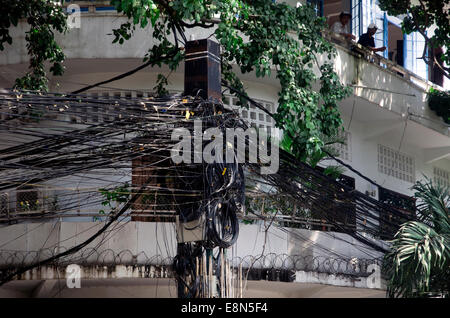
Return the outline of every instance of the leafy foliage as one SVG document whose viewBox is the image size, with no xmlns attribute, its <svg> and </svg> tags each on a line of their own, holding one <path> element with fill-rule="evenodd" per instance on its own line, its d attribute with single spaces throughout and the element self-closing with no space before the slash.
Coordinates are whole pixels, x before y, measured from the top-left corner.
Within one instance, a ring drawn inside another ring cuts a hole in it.
<svg viewBox="0 0 450 318">
<path fill-rule="evenodd" d="M 209 29 L 222 46 L 222 78 L 237 91 L 244 91 L 243 84 L 234 71 L 232 66 L 236 63 L 242 73 L 255 72 L 257 77 L 269 77 L 274 71 L 281 87 L 278 98 L 279 107 L 275 117 L 277 127 L 283 130 L 291 140 L 290 144 L 291 152 L 303 160 L 319 152 L 324 145 L 323 136 L 333 136 L 342 123 L 337 106 L 338 102 L 350 94 L 350 89 L 343 86 L 333 68 L 332 60 L 335 55 L 335 49 L 322 35 L 322 31 L 327 28 L 324 18 L 317 17 L 311 6 L 301 6 L 294 8 L 284 3 L 275 3 L 269 0 L 246 1 L 242 0 L 227 0 L 223 1 L 177 0 L 168 1 L 158 0 L 113 0 L 110 2 L 130 19 L 114 32 L 116 42 L 123 43 L 132 36 L 136 26 L 145 27 L 150 23 L 153 29 L 152 37 L 157 41 L 149 51 L 149 57 L 160 63 L 168 64 L 171 71 L 176 69 L 183 57 L 182 50 L 177 43 L 182 40 L 186 41 L 185 30 L 195 28 Z M 177 51 L 176 58 L 164 59 L 167 53 Z M 237 93 L 241 106 L 246 106 L 246 99 Z M 324 56 L 329 59 L 319 64 L 318 55 Z M 159 77 L 159 83 L 164 83 L 163 77 Z M 316 84 L 320 89 L 313 89 Z"/>
<path fill-rule="evenodd" d="M 65 58 L 64 54 L 60 46 L 56 42 L 54 36 L 54 31 L 65 33 L 67 28 L 66 16 L 61 6 L 57 1 L 41 0 L 0 0 L 1 11 L 0 22 L 0 51 L 3 51 L 5 43 L 11 45 L 13 40 L 10 34 L 10 27 L 17 26 L 21 19 L 26 19 L 29 29 L 25 34 L 26 45 L 30 59 L 29 64 L 29 70 L 23 77 L 16 79 L 15 87 L 23 89 L 34 90 L 41 90 L 46 91 L 48 82 L 46 70 L 44 62 L 49 61 L 52 65 L 49 71 L 54 75 L 62 75 L 64 71 L 63 62 Z"/>
<path fill-rule="evenodd" d="M 129 183 L 125 183 L 124 185 L 116 187 L 110 190 L 103 188 L 99 189 L 99 191 L 102 195 L 104 199 L 101 204 L 106 207 L 110 209 L 110 213 L 115 213 L 117 209 L 118 205 L 129 201 L 131 194 Z M 98 212 L 101 214 L 107 214 L 103 209 Z"/>
<path fill-rule="evenodd" d="M 417 221 L 411 221 L 402 225 L 392 242 L 392 251 L 386 255 L 386 271 L 389 277 L 388 288 L 388 294 L 392 297 L 401 297 L 424 296 L 430 293 L 439 293 L 448 295 L 450 288 L 450 219 L 449 215 L 450 201 L 449 189 L 428 180 L 424 183 L 419 181 L 414 185 L 415 195 L 420 201 L 417 210 Z"/>
<path fill-rule="evenodd" d="M 315 152 L 306 158 L 306 163 L 315 168 L 320 162 L 331 159 L 330 158 L 329 154 L 335 157 L 339 157 L 339 153 L 331 146 L 337 144 L 345 144 L 345 140 L 337 135 L 331 136 L 322 135 L 321 138 L 323 140 L 324 146 L 320 150 Z M 327 165 L 323 172 L 324 174 L 332 177 L 335 179 L 339 178 L 339 176 L 345 172 L 345 167 L 338 165 Z M 287 152 L 291 152 L 292 146 L 292 139 L 285 134 L 282 139 L 280 143 L 280 147 Z"/>
<path fill-rule="evenodd" d="M 405 15 L 402 25 L 402 31 L 408 34 L 418 31 L 425 39 L 426 44 L 422 58 L 431 66 L 434 64 L 439 66 L 446 77 L 450 78 L 450 68 L 446 67 L 445 64 L 450 64 L 450 49 L 446 51 L 439 60 L 432 55 L 427 57 L 426 53 L 427 47 L 430 48 L 450 47 L 450 9 L 449 11 L 450 0 L 420 0 L 416 1 L 408 0 L 379 0 L 380 9 L 386 11 L 391 15 Z M 429 37 L 426 30 L 435 25 L 434 35 Z"/>
<path fill-rule="evenodd" d="M 428 95 L 428 104 L 431 110 L 435 111 L 438 116 L 442 117 L 444 121 L 448 124 L 450 124 L 450 92 L 446 92 L 437 90 L 432 88 L 430 88 Z"/>
<path fill-rule="evenodd" d="M 283 227 L 312 229 L 312 225 L 307 222 L 313 222 L 314 214 L 311 210 L 304 206 L 300 206 L 293 200 L 288 197 L 288 196 L 277 193 L 276 194 L 264 195 L 265 196 L 246 197 L 245 206 L 245 215 L 251 215 L 249 216 L 265 214 L 271 216 L 278 214 L 288 215 L 292 217 L 299 218 L 305 221 L 304 223 L 285 221 L 280 221 Z M 243 223 L 248 224 L 252 224 L 254 220 L 248 220 L 244 218 Z"/>
<path fill-rule="evenodd" d="M 248 1 L 242 0 L 227 0 L 223 1 L 209 0 L 111 0 L 111 4 L 128 17 L 128 21 L 113 31 L 115 43 L 123 44 L 132 37 L 136 28 L 151 27 L 152 44 L 143 61 L 150 66 L 168 65 L 171 72 L 177 69 L 184 56 L 183 47 L 178 44 L 187 42 L 185 31 L 194 28 L 211 29 L 211 33 L 220 43 L 223 49 L 222 68 L 223 80 L 240 92 L 245 91 L 243 84 L 234 71 L 233 65 L 237 65 L 242 73 L 255 72 L 257 77 L 276 76 L 280 85 L 278 111 L 275 115 L 276 125 L 283 130 L 291 141 L 291 152 L 303 160 L 318 153 L 325 144 L 322 136 L 334 135 L 342 122 L 336 104 L 350 93 L 349 88 L 343 86 L 333 68 L 332 60 L 335 55 L 334 47 L 320 33 L 327 28 L 324 18 L 317 17 L 311 6 L 301 6 L 294 8 L 286 4 L 265 0 Z M 24 89 L 47 90 L 46 70 L 44 65 L 46 61 L 53 63 L 49 71 L 56 75 L 62 75 L 64 55 L 54 38 L 54 31 L 66 32 L 66 17 L 62 7 L 56 2 L 47 0 L 11 1 L 2 0 L 2 18 L 0 24 L 0 50 L 5 43 L 13 43 L 9 32 L 12 25 L 17 26 L 19 19 L 27 19 L 30 29 L 26 34 L 27 47 L 30 58 L 30 71 L 16 82 L 16 87 Z M 159 94 L 168 93 L 164 88 L 168 81 L 167 76 L 161 74 L 155 87 Z M 245 98 L 237 93 L 242 105 L 246 106 Z M 325 62 L 318 63 L 318 55 L 325 57 Z"/>
</svg>

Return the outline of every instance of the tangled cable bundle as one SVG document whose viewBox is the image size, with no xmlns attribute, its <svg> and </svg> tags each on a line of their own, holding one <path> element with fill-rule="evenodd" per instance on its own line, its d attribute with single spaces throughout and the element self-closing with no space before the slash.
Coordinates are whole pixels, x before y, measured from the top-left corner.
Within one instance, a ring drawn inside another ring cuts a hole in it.
<svg viewBox="0 0 450 318">
<path fill-rule="evenodd" d="M 220 218 L 215 219 L 215 215 L 223 216 L 224 232 L 233 231 L 233 213 L 242 211 L 244 182 L 242 167 L 234 163 L 188 164 L 173 165 L 169 153 L 175 143 L 171 140 L 171 131 L 180 127 L 193 131 L 193 119 L 201 119 L 204 127 L 217 127 L 223 132 L 228 127 L 247 127 L 233 113 L 225 110 L 221 104 L 194 97 L 172 96 L 164 98 L 138 98 L 130 99 L 96 98 L 80 95 L 45 94 L 40 95 L 8 91 L 4 91 L 0 96 L 0 112 L 4 119 L 0 124 L 3 133 L 30 140 L 18 145 L 11 145 L 4 139 L 0 153 L 0 190 L 6 191 L 24 185 L 42 185 L 48 181 L 84 173 L 86 182 L 94 180 L 117 185 L 118 182 L 109 178 L 111 171 L 118 172 L 130 167 L 130 162 L 148 157 L 152 160 L 143 160 L 138 168 L 150 169 L 159 186 L 145 186 L 146 194 L 157 191 L 171 200 L 153 202 L 154 210 L 175 209 L 183 222 L 196 219 L 208 212 L 207 234 L 214 238 L 214 243 L 223 246 L 230 244 L 217 239 L 221 234 L 213 224 L 220 224 Z M 379 223 L 388 229 L 395 229 L 396 224 L 386 214 L 405 219 L 404 213 L 367 195 L 350 188 L 297 160 L 291 155 L 280 149 L 280 168 L 276 174 L 258 175 L 260 163 L 246 163 L 247 167 L 253 171 L 249 177 L 257 175 L 259 183 L 266 183 L 281 193 L 287 194 L 307 211 L 320 217 L 361 241 L 380 250 L 378 246 L 360 233 L 365 232 L 374 237 L 379 236 Z M 349 213 L 355 216 L 358 231 L 345 229 L 336 220 Z M 67 210 L 61 209 L 46 214 L 63 217 Z M 17 215 L 11 219 L 17 220 L 31 216 Z M 141 184 L 131 184 L 133 190 Z M 64 199 L 69 205 L 70 196 Z M 141 199 L 138 204 L 146 206 Z"/>
<path fill-rule="evenodd" d="M 274 192 L 289 196 L 301 210 L 315 217 L 324 219 L 338 229 L 377 251 L 385 252 L 387 248 L 375 240 L 383 236 L 379 229 L 392 231 L 397 225 L 394 219 L 408 219 L 403 212 L 347 186 L 298 160 L 280 148 L 280 167 L 277 173 L 266 175 L 260 174 L 261 163 L 245 163 L 245 168 L 251 172 L 244 177 L 244 163 L 213 163 L 175 164 L 171 161 L 170 152 L 174 145 L 171 135 L 175 128 L 186 128 L 192 133 L 194 129 L 193 119 L 202 120 L 203 128 L 216 127 L 223 133 L 227 128 L 238 127 L 246 129 L 247 125 L 237 118 L 237 114 L 226 110 L 221 103 L 203 100 L 197 97 L 175 95 L 162 98 L 118 98 L 63 94 L 33 94 L 28 92 L 0 91 L 0 132 L 3 138 L 0 142 L 0 189 L 2 193 L 24 187 L 42 188 L 52 181 L 71 183 L 70 178 L 80 176 L 79 185 L 84 186 L 98 181 L 106 189 L 122 187 L 131 181 L 129 196 L 121 201 L 114 212 L 106 215 L 103 231 L 121 216 L 139 214 L 141 210 L 162 211 L 174 210 L 183 223 L 204 217 L 204 243 L 185 243 L 190 246 L 179 250 L 190 258 L 200 250 L 223 250 L 235 242 L 239 232 L 238 217 L 245 217 L 243 210 L 245 199 L 245 178 L 267 186 L 268 192 L 263 186 L 252 190 L 266 196 Z M 11 223 L 29 219 L 57 218 L 66 216 L 74 210 L 73 196 L 65 193 L 52 210 L 43 210 L 38 214 L 22 213 L 12 213 L 2 221 Z M 102 201 L 97 188 L 85 193 L 93 200 L 83 200 L 76 208 L 81 209 Z M 283 231 L 292 233 L 275 215 L 266 215 L 259 211 L 253 217 L 264 220 L 270 220 Z M 62 255 L 55 255 L 34 265 L 39 266 L 86 247 L 88 241 Z M 349 215 L 356 220 L 351 229 L 340 221 Z M 221 268 L 221 256 L 212 256 L 216 272 Z M 29 265 L 8 276 L 6 280 L 32 267 Z M 133 169 L 142 174 L 138 183 L 132 176 Z M 180 276 L 192 276 L 191 266 Z M 116 175 L 123 175 L 126 181 L 117 181 Z M 143 196 L 153 196 L 159 199 L 144 200 Z M 293 214 L 289 222 L 295 223 L 297 217 Z M 180 258 L 177 264 L 190 264 Z M 258 109 L 263 106 L 249 99 Z M 176 265 L 181 274 L 183 266 Z M 251 141 L 246 139 L 248 150 Z M 219 151 L 227 149 L 225 144 Z"/>
<path fill-rule="evenodd" d="M 227 248 L 234 244 L 238 238 L 239 230 L 239 226 L 237 214 L 238 212 L 242 213 L 245 200 L 245 187 L 244 174 L 242 165 L 238 163 L 230 164 L 224 164 L 216 163 L 207 166 L 205 176 L 208 185 L 206 194 L 209 199 L 206 208 L 206 239 L 205 246 L 212 248 L 216 247 Z"/>
<path fill-rule="evenodd" d="M 186 222 L 197 219 L 203 219 L 204 235 L 203 240 L 198 242 L 187 242 L 178 244 L 178 251 L 174 261 L 173 266 L 179 288 L 178 293 L 180 297 L 195 297 L 204 296 L 207 292 L 211 295 L 212 284 L 204 282 L 204 275 L 198 275 L 205 265 L 219 282 L 222 269 L 221 258 L 223 254 L 223 250 L 228 248 L 236 242 L 239 234 L 238 212 L 242 214 L 245 200 L 245 185 L 243 165 L 237 162 L 227 163 L 217 160 L 213 163 L 202 163 L 190 167 L 193 169 L 202 172 L 192 184 L 201 187 L 203 196 L 202 204 L 195 205 L 195 208 L 180 209 L 180 220 Z M 218 117 L 213 115 L 228 112 L 219 104 L 210 108 L 203 113 L 204 120 L 203 122 L 204 128 L 213 127 L 217 128 L 224 137 L 226 128 L 242 126 L 246 125 L 232 117 Z M 215 151 L 220 151 L 225 159 L 226 146 L 224 142 L 218 149 L 213 149 L 211 156 L 216 157 L 220 154 Z M 206 262 L 202 257 L 205 253 L 211 256 Z M 225 288 L 218 284 L 215 288 L 220 292 Z M 212 251 L 219 247 L 218 254 L 215 258 Z M 204 146 L 207 141 L 202 141 Z"/>
<path fill-rule="evenodd" d="M 200 278 L 197 274 L 198 271 L 196 262 L 202 255 L 203 251 L 201 246 L 196 244 L 179 244 L 177 254 L 173 259 L 172 268 L 178 283 L 179 292 L 178 293 L 181 298 L 197 298 L 202 291 L 203 284 L 200 283 Z"/>
</svg>

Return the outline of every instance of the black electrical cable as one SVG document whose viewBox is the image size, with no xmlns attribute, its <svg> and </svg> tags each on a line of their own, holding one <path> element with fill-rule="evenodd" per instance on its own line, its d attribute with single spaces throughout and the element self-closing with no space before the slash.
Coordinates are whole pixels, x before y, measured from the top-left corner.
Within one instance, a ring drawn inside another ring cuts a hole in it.
<svg viewBox="0 0 450 318">
<path fill-rule="evenodd" d="M 9 114 L 19 120 L 37 119 L 34 115 L 16 114 L 14 108 L 39 109 L 55 117 L 42 116 L 49 127 L 38 132 L 10 124 L 2 126 L 19 135 L 27 136 L 33 133 L 38 140 L 19 146 L 15 146 L 0 150 L 0 185 L 3 189 L 58 179 L 79 174 L 87 174 L 84 178 L 101 182 L 114 182 L 97 174 L 99 170 L 124 168 L 131 169 L 130 161 L 148 156 L 156 158 L 152 165 L 142 161 L 140 167 L 155 169 L 151 176 L 164 181 L 157 187 L 145 187 L 145 191 L 158 191 L 175 199 L 175 203 L 155 202 L 154 206 L 175 206 L 183 222 L 206 215 L 207 237 L 212 246 L 229 246 L 239 232 L 237 214 L 242 213 L 245 202 L 245 185 L 242 164 L 217 163 L 211 164 L 175 165 L 169 164 L 170 134 L 175 127 L 185 127 L 192 133 L 192 120 L 188 120 L 188 112 L 195 112 L 194 118 L 200 119 L 208 127 L 218 127 L 222 134 L 227 127 L 247 127 L 219 104 L 193 97 L 168 97 L 161 99 L 141 99 L 119 100 L 95 98 L 76 95 L 59 96 L 50 94 L 39 96 L 24 94 L 19 98 L 16 92 L 9 94 L 0 94 L 0 106 L 13 106 Z M 260 175 L 254 172 L 261 168 L 259 163 L 245 165 L 257 176 L 259 181 L 292 198 L 302 207 L 325 219 L 337 229 L 354 237 L 366 245 L 373 246 L 374 243 L 356 231 L 352 232 L 335 220 L 354 208 L 356 222 L 363 230 L 376 237 L 378 223 L 383 222 L 386 226 L 395 227 L 395 222 L 383 219 L 382 213 L 390 213 L 397 218 L 402 216 L 398 210 L 380 202 L 326 176 L 305 164 L 297 161 L 291 154 L 280 151 L 280 171 L 273 175 Z M 114 104 L 121 109 L 113 114 L 122 116 L 111 123 L 96 122 L 90 118 L 84 127 L 61 136 L 60 125 L 68 125 L 72 121 L 61 120 L 59 115 L 82 116 L 91 107 L 97 107 L 96 116 L 107 110 Z M 169 179 L 174 177 L 178 182 L 172 187 Z M 70 210 L 70 203 L 58 212 Z M 187 200 L 186 194 L 192 194 L 195 199 Z M 53 132 L 49 123 L 55 123 Z M 133 188 L 141 186 L 132 183 Z M 63 202 L 69 202 L 68 196 Z"/>
</svg>

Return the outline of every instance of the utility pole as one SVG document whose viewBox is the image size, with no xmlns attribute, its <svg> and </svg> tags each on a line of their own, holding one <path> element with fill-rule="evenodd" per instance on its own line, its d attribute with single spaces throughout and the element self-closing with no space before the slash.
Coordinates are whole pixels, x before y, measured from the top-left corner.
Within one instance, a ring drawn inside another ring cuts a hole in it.
<svg viewBox="0 0 450 318">
<path fill-rule="evenodd" d="M 185 95 L 196 96 L 197 94 L 206 100 L 221 101 L 221 73 L 220 66 L 221 62 L 220 57 L 220 47 L 218 43 L 208 39 L 188 41 L 185 47 L 185 74 L 184 93 Z"/>
<path fill-rule="evenodd" d="M 177 216 L 177 244 L 178 244 L 175 270 L 178 284 L 177 289 L 179 298 L 204 297 L 216 297 L 216 278 L 213 274 L 213 264 L 214 260 L 211 248 L 204 248 L 205 232 L 205 224 L 206 222 L 204 212 L 199 219 L 185 222 L 181 216 Z M 221 91 L 220 48 L 219 44 L 209 39 L 188 41 L 185 46 L 185 72 L 184 95 L 189 96 L 197 96 L 214 103 L 221 102 Z M 201 171 L 201 185 L 204 181 L 203 172 L 204 174 L 203 163 L 194 166 L 197 172 Z"/>
</svg>

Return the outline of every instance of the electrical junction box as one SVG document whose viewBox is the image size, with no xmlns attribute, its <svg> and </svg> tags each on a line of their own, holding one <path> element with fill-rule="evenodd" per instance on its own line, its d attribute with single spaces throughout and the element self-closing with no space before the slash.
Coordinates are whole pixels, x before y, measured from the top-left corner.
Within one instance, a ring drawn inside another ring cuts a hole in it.
<svg viewBox="0 0 450 318">
<path fill-rule="evenodd" d="M 192 242 L 199 241 L 204 241 L 205 223 L 205 217 L 203 216 L 199 219 L 188 222 L 181 223 L 178 216 L 176 216 L 177 240 L 178 243 Z"/>
</svg>

